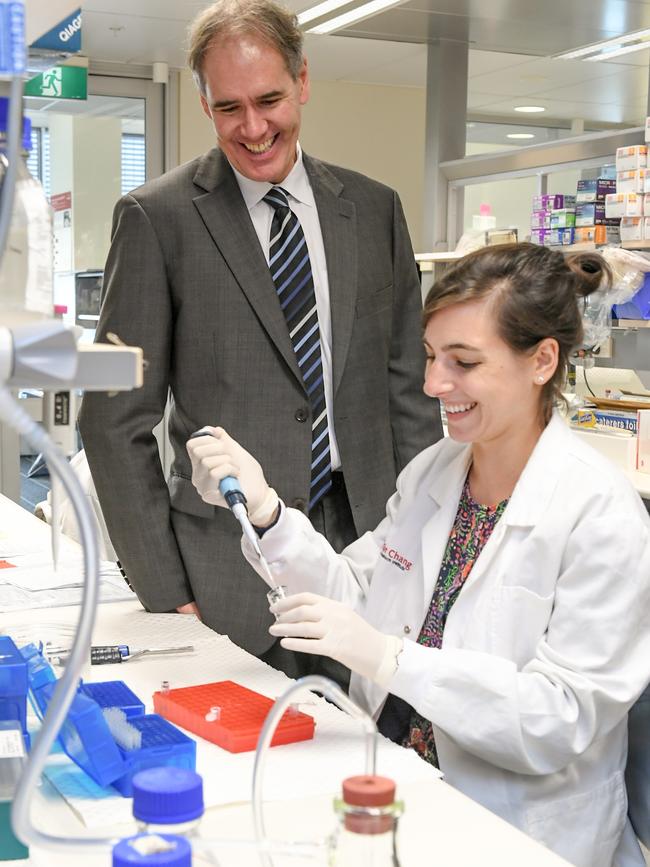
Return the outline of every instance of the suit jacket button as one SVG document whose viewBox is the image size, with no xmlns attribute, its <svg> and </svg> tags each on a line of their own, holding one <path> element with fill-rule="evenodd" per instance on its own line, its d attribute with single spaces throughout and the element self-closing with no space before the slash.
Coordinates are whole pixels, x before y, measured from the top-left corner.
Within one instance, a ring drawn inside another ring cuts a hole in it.
<svg viewBox="0 0 650 867">
<path fill-rule="evenodd" d="M 306 408 L 302 407 L 297 409 L 294 416 L 297 421 L 303 423 L 307 421 L 308 417 L 308 412 Z"/>
<path fill-rule="evenodd" d="M 409 625 L 405 625 L 403 630 L 406 635 L 410 634 L 411 630 L 410 626 Z"/>
<path fill-rule="evenodd" d="M 291 507 L 306 513 L 306 504 L 304 499 L 300 498 L 295 498 L 291 503 Z"/>
</svg>

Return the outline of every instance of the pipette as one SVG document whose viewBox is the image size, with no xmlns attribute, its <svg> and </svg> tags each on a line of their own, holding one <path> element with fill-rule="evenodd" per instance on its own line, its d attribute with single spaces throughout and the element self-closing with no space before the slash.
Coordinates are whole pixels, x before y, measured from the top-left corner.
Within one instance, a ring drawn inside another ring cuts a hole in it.
<svg viewBox="0 0 650 867">
<path fill-rule="evenodd" d="M 219 490 L 232 512 L 239 522 L 243 533 L 249 541 L 257 555 L 268 580 L 272 587 L 277 586 L 267 561 L 261 551 L 259 544 L 259 539 L 249 519 L 246 498 L 236 477 L 228 476 L 222 479 L 219 484 Z M 206 436 L 212 436 L 211 428 L 204 427 L 190 435 L 190 439 Z"/>
</svg>

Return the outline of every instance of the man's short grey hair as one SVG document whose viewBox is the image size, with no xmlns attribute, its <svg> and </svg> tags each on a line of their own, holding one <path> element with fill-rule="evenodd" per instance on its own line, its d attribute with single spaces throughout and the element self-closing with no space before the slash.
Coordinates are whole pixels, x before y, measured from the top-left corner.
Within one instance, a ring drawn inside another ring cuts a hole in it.
<svg viewBox="0 0 650 867">
<path fill-rule="evenodd" d="M 188 63 L 201 94 L 205 94 L 205 82 L 203 67 L 206 53 L 215 41 L 223 37 L 254 35 L 266 41 L 280 53 L 293 80 L 297 80 L 303 63 L 303 34 L 299 28 L 296 15 L 270 0 L 219 0 L 198 14 L 189 27 L 189 52 Z"/>
</svg>

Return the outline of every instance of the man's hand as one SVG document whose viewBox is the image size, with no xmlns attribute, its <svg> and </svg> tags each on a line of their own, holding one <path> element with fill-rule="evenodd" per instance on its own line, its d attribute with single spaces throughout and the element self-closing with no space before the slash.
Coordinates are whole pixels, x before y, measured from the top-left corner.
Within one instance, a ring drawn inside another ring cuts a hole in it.
<svg viewBox="0 0 650 867">
<path fill-rule="evenodd" d="M 192 601 L 184 605 L 177 607 L 176 611 L 181 614 L 186 614 L 195 615 L 201 621 L 201 616 L 196 602 Z"/>
<path fill-rule="evenodd" d="M 271 523 L 275 516 L 279 501 L 276 493 L 267 483 L 261 466 L 247 451 L 228 435 L 224 429 L 218 428 L 206 428 L 206 435 L 188 440 L 186 447 L 192 463 L 192 482 L 204 501 L 213 505 L 227 508 L 227 504 L 219 490 L 219 483 L 227 476 L 237 477 L 247 502 L 247 507 L 251 523 L 261 527 Z"/>
<path fill-rule="evenodd" d="M 272 605 L 270 610 L 278 619 L 269 629 L 271 634 L 282 637 L 281 644 L 285 649 L 332 657 L 363 677 L 375 680 L 381 669 L 385 668 L 386 657 L 395 646 L 395 639 L 378 631 L 350 608 L 342 603 L 311 593 L 300 593 L 280 600 Z"/>
</svg>

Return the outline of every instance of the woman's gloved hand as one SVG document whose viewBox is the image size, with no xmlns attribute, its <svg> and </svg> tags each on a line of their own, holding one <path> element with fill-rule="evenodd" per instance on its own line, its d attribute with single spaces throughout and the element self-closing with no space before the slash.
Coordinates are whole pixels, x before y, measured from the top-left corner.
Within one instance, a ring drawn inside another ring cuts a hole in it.
<svg viewBox="0 0 650 867">
<path fill-rule="evenodd" d="M 192 464 L 192 482 L 204 501 L 210 504 L 226 508 L 227 504 L 219 489 L 219 483 L 227 476 L 236 477 L 246 498 L 249 518 L 253 525 L 261 527 L 271 523 L 275 516 L 279 502 L 277 494 L 267 483 L 261 465 L 222 428 L 205 427 L 206 435 L 192 438 L 185 444 Z"/>
<path fill-rule="evenodd" d="M 349 607 L 340 602 L 312 593 L 300 593 L 280 600 L 269 608 L 278 620 L 269 629 L 270 634 L 282 637 L 281 644 L 285 649 L 327 656 L 338 661 L 360 675 L 383 685 L 387 684 L 397 668 L 397 658 L 402 646 L 401 638 L 379 632 Z"/>
</svg>

